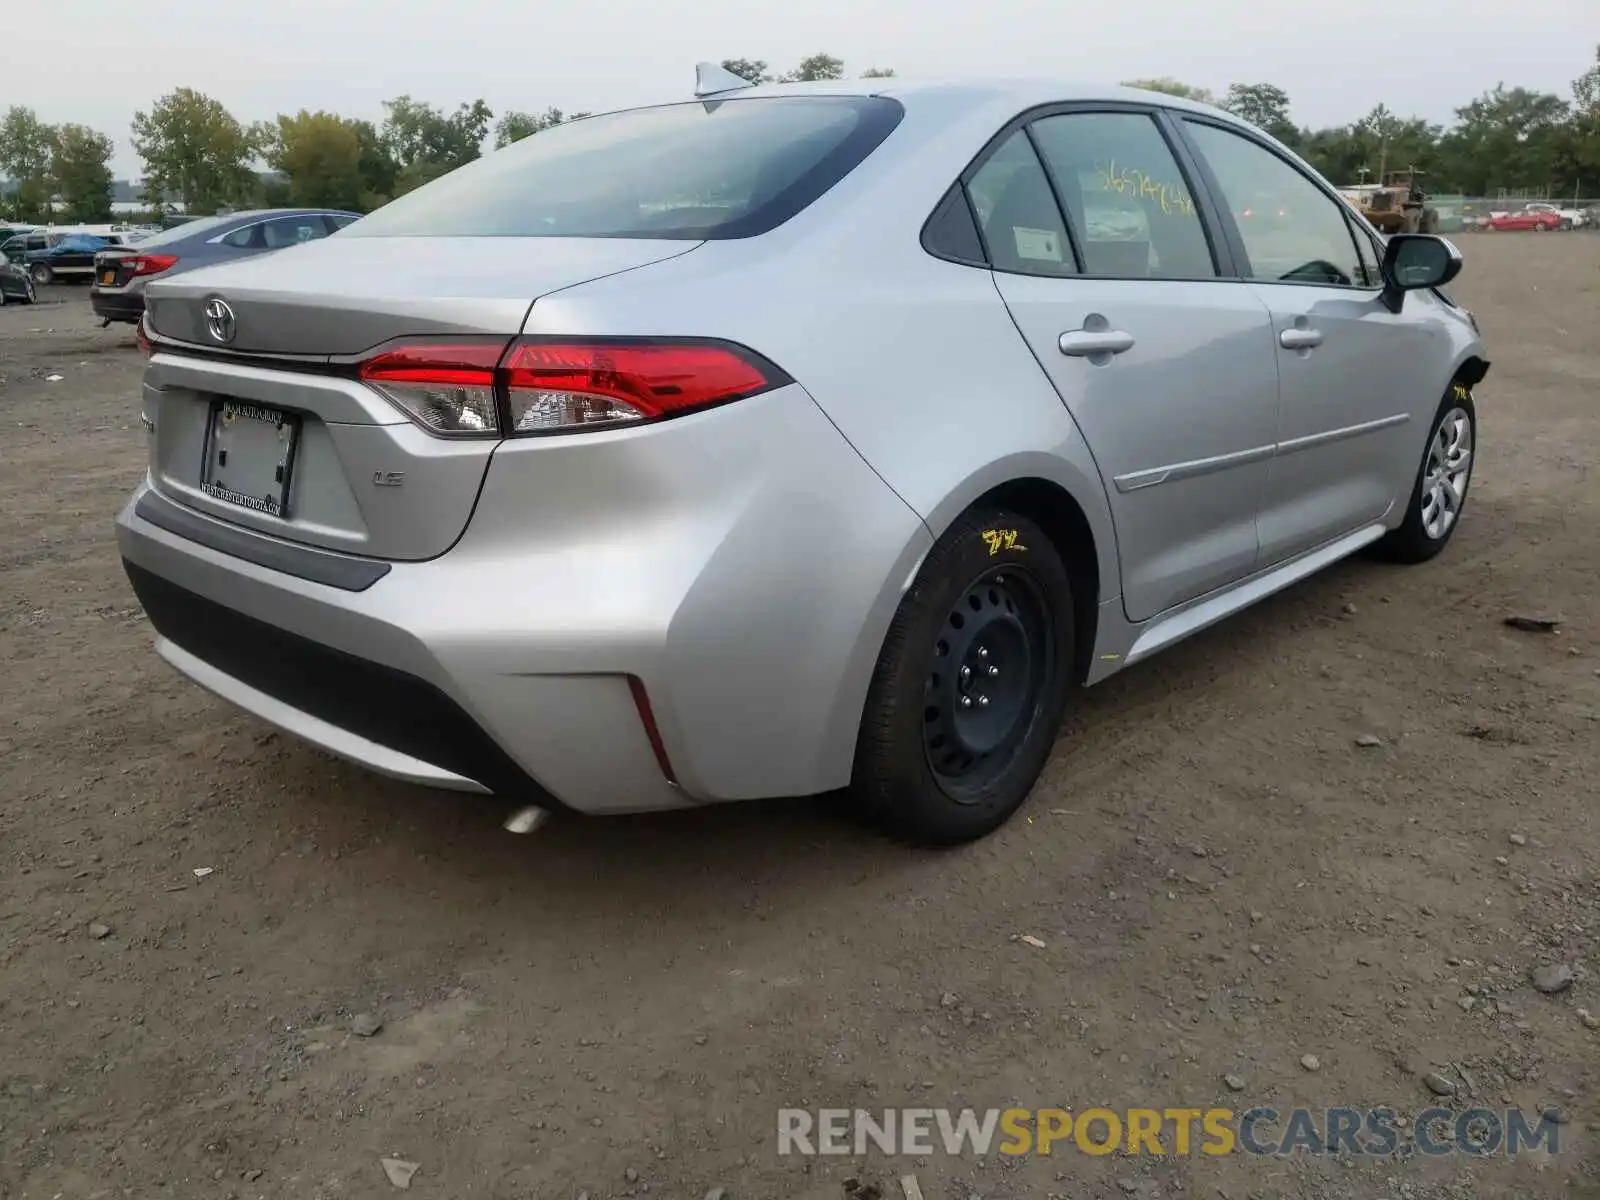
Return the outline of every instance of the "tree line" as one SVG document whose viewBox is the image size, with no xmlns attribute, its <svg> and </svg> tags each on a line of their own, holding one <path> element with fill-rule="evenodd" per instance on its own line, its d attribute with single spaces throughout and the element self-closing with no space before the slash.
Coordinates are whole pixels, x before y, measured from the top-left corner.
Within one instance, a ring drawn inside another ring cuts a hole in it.
<svg viewBox="0 0 1600 1200">
<path fill-rule="evenodd" d="M 1221 106 L 1269 133 L 1300 154 L 1335 185 L 1381 181 L 1390 172 L 1416 168 L 1427 191 L 1492 197 L 1499 189 L 1514 191 L 1548 190 L 1554 196 L 1600 195 L 1600 51 L 1597 47 L 1595 63 L 1572 83 L 1571 98 L 1499 84 L 1454 111 L 1455 122 L 1447 127 L 1416 117 L 1401 117 L 1381 103 L 1351 124 L 1318 130 L 1297 126 L 1290 116 L 1290 97 L 1273 84 L 1234 84 L 1221 96 L 1170 78 L 1134 80 L 1128 84 Z"/>
<path fill-rule="evenodd" d="M 481 98 L 448 111 L 404 94 L 386 102 L 380 123 L 305 109 L 264 122 L 243 123 L 215 99 L 191 88 L 178 88 L 132 116 L 132 144 L 143 163 L 145 195 L 154 213 L 180 199 L 192 214 L 239 206 L 305 205 L 368 211 L 479 156 L 491 134 L 497 149 L 586 113 L 505 111 L 498 119 Z M 1457 109 L 1451 126 L 1397 115 L 1382 104 L 1348 125 L 1314 130 L 1292 121 L 1288 93 L 1269 83 L 1234 83 L 1221 96 L 1170 78 L 1131 80 L 1130 84 L 1220 105 L 1277 137 L 1338 185 L 1378 178 L 1386 170 L 1418 168 L 1429 191 L 1488 195 L 1497 189 L 1600 193 L 1600 52 L 1593 65 L 1573 83 L 1570 97 L 1499 84 Z M 79 124 L 48 125 L 28 107 L 12 106 L 0 120 L 0 177 L 10 182 L 0 201 L 0 218 L 41 221 L 55 216 L 82 223 L 110 220 L 113 144 L 107 135 Z M 752 82 L 780 83 L 844 78 L 846 64 L 836 56 L 820 52 L 777 74 L 761 59 L 727 59 L 723 67 Z M 891 77 L 894 70 L 874 67 L 859 73 L 864 78 Z"/>
</svg>

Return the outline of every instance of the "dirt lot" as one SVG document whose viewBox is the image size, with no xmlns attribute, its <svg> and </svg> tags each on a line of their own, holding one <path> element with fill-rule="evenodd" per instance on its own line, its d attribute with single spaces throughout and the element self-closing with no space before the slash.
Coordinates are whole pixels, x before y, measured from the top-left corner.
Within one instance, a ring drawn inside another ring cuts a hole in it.
<svg viewBox="0 0 1600 1200">
<path fill-rule="evenodd" d="M 409 1191 L 431 1197 L 683 1196 L 841 1198 L 916 1172 L 926 1198 L 1600 1196 L 1600 1037 L 1583 1008 L 1600 1013 L 1600 472 L 1600 235 L 1466 237 L 1462 297 L 1481 314 L 1496 364 L 1480 391 L 1481 461 L 1462 533 L 1440 561 L 1415 569 L 1352 561 L 1086 694 L 1040 789 L 1007 831 L 958 853 L 915 853 L 870 837 L 816 803 L 745 806 L 661 818 L 558 822 L 528 839 L 500 831 L 501 807 L 386 782 L 274 733 L 181 680 L 157 659 L 116 557 L 110 518 L 143 469 L 131 335 L 94 328 L 81 290 L 48 288 L 39 307 L 0 310 L 0 1000 L 0 1197 L 371 1197 L 391 1195 L 381 1155 L 420 1163 Z M 779 1157 L 775 1113 L 780 1106 L 1369 1107 L 1422 1110 L 1429 1070 L 1452 1077 L 1456 1106 L 1561 1107 L 1560 1150 L 1510 1160 L 1150 1157 L 826 1158 Z M 1529 986 L 1531 967 L 1567 963 L 1577 981 L 1555 996 Z M 1501 623 L 1512 612 L 1564 616 L 1557 634 L 1516 632 Z M 351 1034 L 357 1013 L 382 1020 L 376 1037 Z"/>
</svg>

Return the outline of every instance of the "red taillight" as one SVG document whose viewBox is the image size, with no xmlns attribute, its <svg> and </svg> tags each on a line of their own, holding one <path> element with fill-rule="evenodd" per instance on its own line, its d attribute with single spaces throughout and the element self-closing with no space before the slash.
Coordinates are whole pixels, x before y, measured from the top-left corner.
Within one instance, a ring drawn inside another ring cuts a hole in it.
<svg viewBox="0 0 1600 1200">
<path fill-rule="evenodd" d="M 506 343 L 502 340 L 492 342 L 426 343 L 404 344 L 383 352 L 363 362 L 360 367 L 360 377 L 367 382 L 425 383 L 464 386 L 493 386 L 494 370 L 504 351 Z"/>
<path fill-rule="evenodd" d="M 509 396 L 513 433 L 553 432 L 574 427 L 616 424 L 674 416 L 756 394 L 783 382 L 778 372 L 735 347 L 714 342 L 568 342 L 530 340 L 515 344 L 501 367 Z"/>
<path fill-rule="evenodd" d="M 146 357 L 152 356 L 153 350 L 147 327 L 147 316 L 142 314 L 136 325 L 136 340 L 140 353 Z"/>
<path fill-rule="evenodd" d="M 525 339 L 507 345 L 501 340 L 397 343 L 360 364 L 359 376 L 431 431 L 442 434 L 491 436 L 501 432 L 500 403 L 510 418 L 506 435 L 555 433 L 661 419 L 744 398 L 789 382 L 780 370 L 734 345 L 708 341 L 584 341 Z"/>
<path fill-rule="evenodd" d="M 169 255 L 135 255 L 122 260 L 122 265 L 131 266 L 133 276 L 149 275 L 163 272 L 171 268 L 178 260 L 177 256 Z"/>
<path fill-rule="evenodd" d="M 456 436 L 493 436 L 499 434 L 495 368 L 506 347 L 504 339 L 488 342 L 473 341 L 399 344 L 361 363 L 359 376 L 431 432 Z"/>
<path fill-rule="evenodd" d="M 677 786 L 678 782 L 671 764 L 643 681 L 636 676 L 628 675 L 627 679 L 632 697 L 648 740 L 663 775 L 670 784 Z"/>
</svg>

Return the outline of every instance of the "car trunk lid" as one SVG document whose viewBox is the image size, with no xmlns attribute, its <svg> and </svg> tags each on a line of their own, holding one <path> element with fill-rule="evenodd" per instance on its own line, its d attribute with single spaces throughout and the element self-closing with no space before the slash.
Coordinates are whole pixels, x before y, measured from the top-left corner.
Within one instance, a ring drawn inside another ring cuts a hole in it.
<svg viewBox="0 0 1600 1200">
<path fill-rule="evenodd" d="M 176 340 L 238 353 L 337 356 L 359 354 L 391 338 L 407 335 L 518 332 L 532 302 L 543 294 L 682 254 L 700 243 L 646 239 L 461 237 L 439 238 L 332 237 L 231 263 L 203 268 L 149 286 L 146 299 L 154 332 Z M 214 298 L 224 301 L 235 315 L 232 337 L 225 341 L 210 331 L 204 309 Z"/>
<path fill-rule="evenodd" d="M 109 246 L 94 254 L 94 283 L 101 287 L 123 287 L 133 276 L 132 261 L 138 257 L 138 251 L 131 246 Z"/>
<path fill-rule="evenodd" d="M 211 517 L 289 541 L 383 559 L 417 560 L 444 553 L 466 526 L 497 437 L 435 437 L 357 377 L 353 364 L 367 351 L 398 338 L 480 335 L 510 340 L 519 333 L 532 302 L 549 292 L 686 253 L 699 242 L 637 239 L 475 238 L 334 238 L 217 267 L 197 269 L 168 280 L 152 279 L 145 300 L 155 349 L 143 383 L 153 485 L 165 496 Z"/>
</svg>

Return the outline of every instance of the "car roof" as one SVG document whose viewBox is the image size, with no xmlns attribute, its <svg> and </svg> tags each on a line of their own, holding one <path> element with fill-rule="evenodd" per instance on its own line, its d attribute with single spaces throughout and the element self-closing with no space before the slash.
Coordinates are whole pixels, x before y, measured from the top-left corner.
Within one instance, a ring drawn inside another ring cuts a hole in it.
<svg viewBox="0 0 1600 1200">
<path fill-rule="evenodd" d="M 327 213 L 344 213 L 350 210 L 316 207 L 289 207 L 287 208 L 268 208 L 252 210 L 243 210 L 225 214 L 216 214 L 224 219 L 242 221 L 264 219 L 281 216 L 316 215 Z"/>
<path fill-rule="evenodd" d="M 1082 102 L 1126 102 L 1152 104 L 1215 116 L 1236 124 L 1244 124 L 1238 118 L 1217 107 L 1165 93 L 1117 85 L 1046 78 L 904 78 L 893 76 L 884 78 L 764 84 L 696 98 L 705 102 L 721 99 L 798 95 L 887 96 L 908 103 L 935 96 L 948 100 L 969 100 L 973 108 L 1003 101 L 1013 102 L 1018 111 L 1044 104 Z"/>
</svg>

